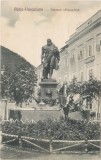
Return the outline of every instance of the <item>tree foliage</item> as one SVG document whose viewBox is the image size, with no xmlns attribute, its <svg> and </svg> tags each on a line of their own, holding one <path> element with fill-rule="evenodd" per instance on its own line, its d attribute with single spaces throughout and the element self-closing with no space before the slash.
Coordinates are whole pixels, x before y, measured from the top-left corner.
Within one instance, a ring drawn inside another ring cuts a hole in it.
<svg viewBox="0 0 101 160">
<path fill-rule="evenodd" d="M 93 98 L 96 98 L 97 95 L 97 97 L 100 96 L 101 92 L 101 81 L 93 78 L 92 76 L 87 82 L 85 82 L 82 84 L 81 85 L 80 89 L 81 95 L 85 96 L 88 95 Z"/>
<path fill-rule="evenodd" d="M 28 63 L 25 59 L 18 55 L 14 53 L 9 50 L 3 48 L 2 55 L 2 65 L 6 66 L 5 67 L 5 70 L 3 74 L 1 76 L 1 94 L 2 98 L 8 98 L 15 101 L 17 105 L 22 102 L 28 100 L 32 95 L 34 91 L 35 84 L 37 80 L 37 77 L 34 70 L 35 66 L 34 68 L 29 62 Z M 12 62 L 11 60 L 12 57 Z M 11 65 L 10 63 L 11 61 Z M 14 63 L 15 61 L 15 65 Z"/>
<path fill-rule="evenodd" d="M 80 89 L 81 83 L 77 82 L 77 78 L 74 77 L 70 83 L 71 84 L 67 85 L 67 90 L 66 88 L 67 95 L 71 94 L 75 94 L 80 93 Z"/>
<path fill-rule="evenodd" d="M 75 77 L 67 87 L 67 94 L 72 94 L 70 93 L 75 94 L 79 93 L 81 96 L 87 96 L 88 95 L 93 98 L 96 98 L 97 95 L 97 97 L 100 96 L 101 92 L 101 81 L 96 79 L 97 78 L 91 77 L 90 78 L 88 81 L 85 81 L 81 83 L 82 82 L 77 82 L 77 80 Z"/>
</svg>

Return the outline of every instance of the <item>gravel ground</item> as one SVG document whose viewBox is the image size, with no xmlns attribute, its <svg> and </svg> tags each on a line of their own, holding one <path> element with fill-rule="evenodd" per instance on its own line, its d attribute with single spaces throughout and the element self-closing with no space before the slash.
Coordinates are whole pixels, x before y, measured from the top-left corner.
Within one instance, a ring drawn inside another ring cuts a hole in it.
<svg viewBox="0 0 101 160">
<path fill-rule="evenodd" d="M 1 144 L 0 147 L 1 153 L 0 151 L 1 155 L 1 160 L 6 160 L 4 159 L 11 160 L 9 159 L 16 160 L 21 160 L 19 159 L 28 160 L 63 160 L 61 159 L 66 160 L 90 160 L 90 159 L 93 160 L 100 160 L 100 155 L 96 154 L 48 154 L 40 153 L 29 151 L 25 151 L 13 148 L 11 148 Z"/>
</svg>

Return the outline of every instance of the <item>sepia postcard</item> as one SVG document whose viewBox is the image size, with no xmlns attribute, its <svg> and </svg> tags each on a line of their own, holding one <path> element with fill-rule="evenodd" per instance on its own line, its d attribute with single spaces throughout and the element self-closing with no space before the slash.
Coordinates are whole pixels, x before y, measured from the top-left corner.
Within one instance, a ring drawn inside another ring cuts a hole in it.
<svg viewBox="0 0 101 160">
<path fill-rule="evenodd" d="M 101 130 L 101 82 L 101 1 L 99 0 L 94 1 L 88 0 L 84 1 L 70 0 L 0 0 L 0 7 L 1 11 L 0 20 L 1 29 L 0 36 L 0 112 L 0 159 L 15 160 L 59 160 L 63 159 L 76 160 L 100 160 L 101 152 L 101 138 L 100 134 Z"/>
</svg>

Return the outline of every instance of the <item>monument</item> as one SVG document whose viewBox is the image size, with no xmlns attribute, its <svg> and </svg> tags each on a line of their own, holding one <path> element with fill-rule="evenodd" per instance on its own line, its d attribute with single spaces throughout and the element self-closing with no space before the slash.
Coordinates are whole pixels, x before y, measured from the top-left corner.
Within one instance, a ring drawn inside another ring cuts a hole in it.
<svg viewBox="0 0 101 160">
<path fill-rule="evenodd" d="M 42 77 L 40 84 L 39 82 L 40 88 L 40 92 L 41 102 L 45 102 L 43 103 L 54 105 L 56 101 L 57 97 L 57 86 L 58 84 L 56 80 L 52 78 L 54 68 L 56 70 L 60 69 L 59 68 L 59 65 L 60 57 L 58 48 L 52 43 L 51 39 L 47 39 L 47 45 L 46 45 L 42 47 L 41 62 L 43 66 Z"/>
</svg>

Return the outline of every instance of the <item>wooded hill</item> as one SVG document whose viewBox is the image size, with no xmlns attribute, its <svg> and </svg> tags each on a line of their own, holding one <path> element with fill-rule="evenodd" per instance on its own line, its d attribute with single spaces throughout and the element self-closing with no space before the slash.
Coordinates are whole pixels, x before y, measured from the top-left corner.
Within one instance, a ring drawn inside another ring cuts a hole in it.
<svg viewBox="0 0 101 160">
<path fill-rule="evenodd" d="M 26 60 L 18 54 L 2 46 L 0 46 L 1 48 L 1 68 L 2 68 L 4 64 L 5 68 L 5 69 L 9 70 L 14 71 L 18 68 L 20 67 L 21 69 L 30 68 L 34 69 L 36 68 L 32 65 Z"/>
</svg>

